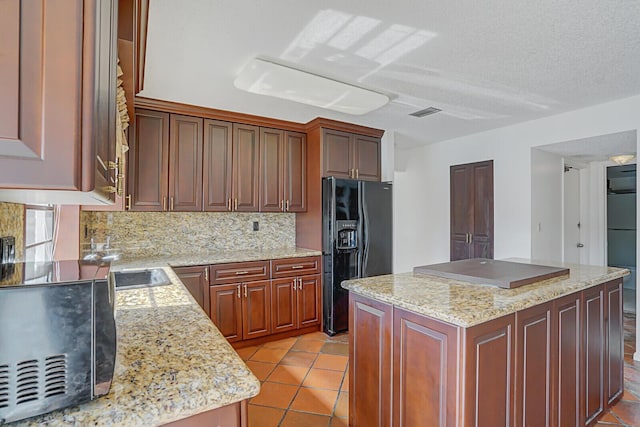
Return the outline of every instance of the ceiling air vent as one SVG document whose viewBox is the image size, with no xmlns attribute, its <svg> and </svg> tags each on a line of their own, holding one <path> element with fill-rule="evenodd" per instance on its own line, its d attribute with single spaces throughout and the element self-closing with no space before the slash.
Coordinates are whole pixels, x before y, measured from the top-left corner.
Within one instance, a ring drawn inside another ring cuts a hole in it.
<svg viewBox="0 0 640 427">
<path fill-rule="evenodd" d="M 410 114 L 409 115 L 420 118 L 440 112 L 442 110 L 435 107 L 429 107 L 422 110 L 417 111 Z"/>
</svg>

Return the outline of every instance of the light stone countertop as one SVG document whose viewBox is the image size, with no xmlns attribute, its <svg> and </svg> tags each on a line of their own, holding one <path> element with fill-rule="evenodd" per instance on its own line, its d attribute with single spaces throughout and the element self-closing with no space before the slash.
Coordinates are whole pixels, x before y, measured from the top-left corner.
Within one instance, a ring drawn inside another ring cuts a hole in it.
<svg viewBox="0 0 640 427">
<path fill-rule="evenodd" d="M 289 258 L 312 256 L 318 256 L 323 255 L 321 251 L 314 250 L 296 247 L 283 247 L 285 248 L 250 250 L 232 251 L 220 251 L 198 252 L 191 254 L 181 254 L 166 256 L 159 256 L 139 258 L 129 258 L 125 256 L 120 260 L 112 263 L 112 271 L 127 269 L 172 266 L 189 266 L 215 264 Z"/>
<path fill-rule="evenodd" d="M 172 281 L 171 285 L 116 291 L 117 354 L 114 378 L 109 394 L 87 403 L 14 423 L 15 426 L 111 426 L 144 427 L 157 426 L 248 399 L 258 394 L 261 384 L 209 319 L 169 267 L 164 267 L 165 271 Z"/>
<path fill-rule="evenodd" d="M 629 274 L 629 270 L 611 267 L 592 266 L 531 261 L 535 264 L 548 265 L 570 268 L 570 275 L 551 279 L 513 289 L 505 289 L 490 285 L 479 285 L 457 280 L 441 278 L 424 274 L 404 273 L 343 281 L 341 286 L 351 292 L 399 307 L 462 327 L 469 327 L 579 291 Z M 507 259 L 507 261 L 530 263 L 530 261 L 522 259 Z"/>
</svg>

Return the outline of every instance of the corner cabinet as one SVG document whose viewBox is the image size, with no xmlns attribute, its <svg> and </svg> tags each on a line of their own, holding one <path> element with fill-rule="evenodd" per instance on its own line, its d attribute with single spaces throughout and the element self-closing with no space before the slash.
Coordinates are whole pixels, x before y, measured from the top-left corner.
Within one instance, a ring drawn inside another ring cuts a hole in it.
<svg viewBox="0 0 640 427">
<path fill-rule="evenodd" d="M 115 156 L 117 21 L 117 0 L 108 0 L 97 2 L 76 0 L 22 1 L 3 1 L 0 7 L 0 116 L 0 185 L 7 192 L 23 189 L 36 190 L 95 191 L 107 200 L 109 188 L 115 181 Z"/>
<path fill-rule="evenodd" d="M 444 427 L 489 426 L 548 426 L 557 427 L 574 426 L 585 427 L 594 426 L 602 414 L 623 395 L 623 363 L 622 280 L 612 281 L 477 325 L 464 328 L 351 293 L 350 298 L 350 425 L 385 426 L 407 426 L 424 425 Z"/>
</svg>

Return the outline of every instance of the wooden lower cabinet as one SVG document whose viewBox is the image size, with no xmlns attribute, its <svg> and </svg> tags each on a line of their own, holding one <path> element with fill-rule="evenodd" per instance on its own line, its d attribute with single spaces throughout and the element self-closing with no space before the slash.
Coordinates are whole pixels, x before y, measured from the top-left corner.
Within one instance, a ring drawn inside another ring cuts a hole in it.
<svg viewBox="0 0 640 427">
<path fill-rule="evenodd" d="M 468 328 L 460 327 L 351 293 L 350 298 L 350 412 L 350 426 L 470 426 L 582 427 L 595 425 L 598 419 L 623 393 L 623 364 L 622 280 L 615 280 Z"/>
<path fill-rule="evenodd" d="M 243 337 L 243 324 L 241 292 L 241 284 L 232 284 L 230 285 L 214 285 L 210 286 L 210 316 L 213 322 L 225 338 L 230 342 L 240 341 Z"/>
<path fill-rule="evenodd" d="M 209 266 L 194 266 L 192 267 L 177 267 L 173 269 L 176 274 L 197 302 L 203 309 L 207 315 L 210 315 L 209 278 L 208 274 Z"/>
<path fill-rule="evenodd" d="M 232 404 L 208 411 L 187 418 L 162 425 L 166 427 L 208 427 L 212 426 L 239 427 L 248 427 L 248 406 L 247 401 L 242 401 L 237 403 Z"/>
<path fill-rule="evenodd" d="M 350 298 L 349 321 L 349 362 L 350 386 L 349 400 L 349 426 L 357 426 L 378 427 L 391 425 L 392 369 L 392 351 L 393 309 L 391 305 L 371 300 L 351 293 Z"/>
<path fill-rule="evenodd" d="M 271 288 L 269 279 L 263 281 L 251 282 L 242 284 L 242 292 L 243 296 L 242 301 L 243 339 L 248 339 L 260 337 L 271 334 Z"/>
<path fill-rule="evenodd" d="M 462 393 L 464 397 L 463 412 L 463 426 L 490 426 L 495 427 L 510 426 L 513 415 L 514 369 L 516 361 L 514 351 L 515 338 L 514 323 L 514 315 L 509 315 L 463 330 L 465 344 L 462 350 L 464 360 L 462 367 L 464 374 Z"/>
<path fill-rule="evenodd" d="M 407 427 L 426 425 L 436 427 L 453 427 L 457 425 L 456 402 L 458 353 L 457 349 L 459 332 L 457 327 L 404 310 L 395 308 L 393 315 L 394 328 L 393 393 L 393 425 Z M 415 378 L 431 378 L 437 381 L 416 381 Z"/>
<path fill-rule="evenodd" d="M 273 333 L 289 331 L 319 324 L 321 315 L 320 308 L 321 276 L 318 274 L 314 275 L 289 278 L 273 279 L 271 284 L 272 300 L 272 329 Z"/>
</svg>

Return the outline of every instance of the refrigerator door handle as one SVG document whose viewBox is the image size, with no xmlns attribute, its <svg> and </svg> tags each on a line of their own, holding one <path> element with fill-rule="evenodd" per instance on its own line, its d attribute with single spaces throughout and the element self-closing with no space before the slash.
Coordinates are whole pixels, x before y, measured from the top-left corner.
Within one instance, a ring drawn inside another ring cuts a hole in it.
<svg viewBox="0 0 640 427">
<path fill-rule="evenodd" d="M 365 195 L 365 190 L 364 188 L 366 184 L 362 182 L 361 187 L 361 203 L 362 231 L 362 246 L 363 246 L 360 277 L 366 277 L 367 265 L 368 265 L 369 249 L 370 244 L 369 239 L 369 216 L 366 196 Z"/>
</svg>

